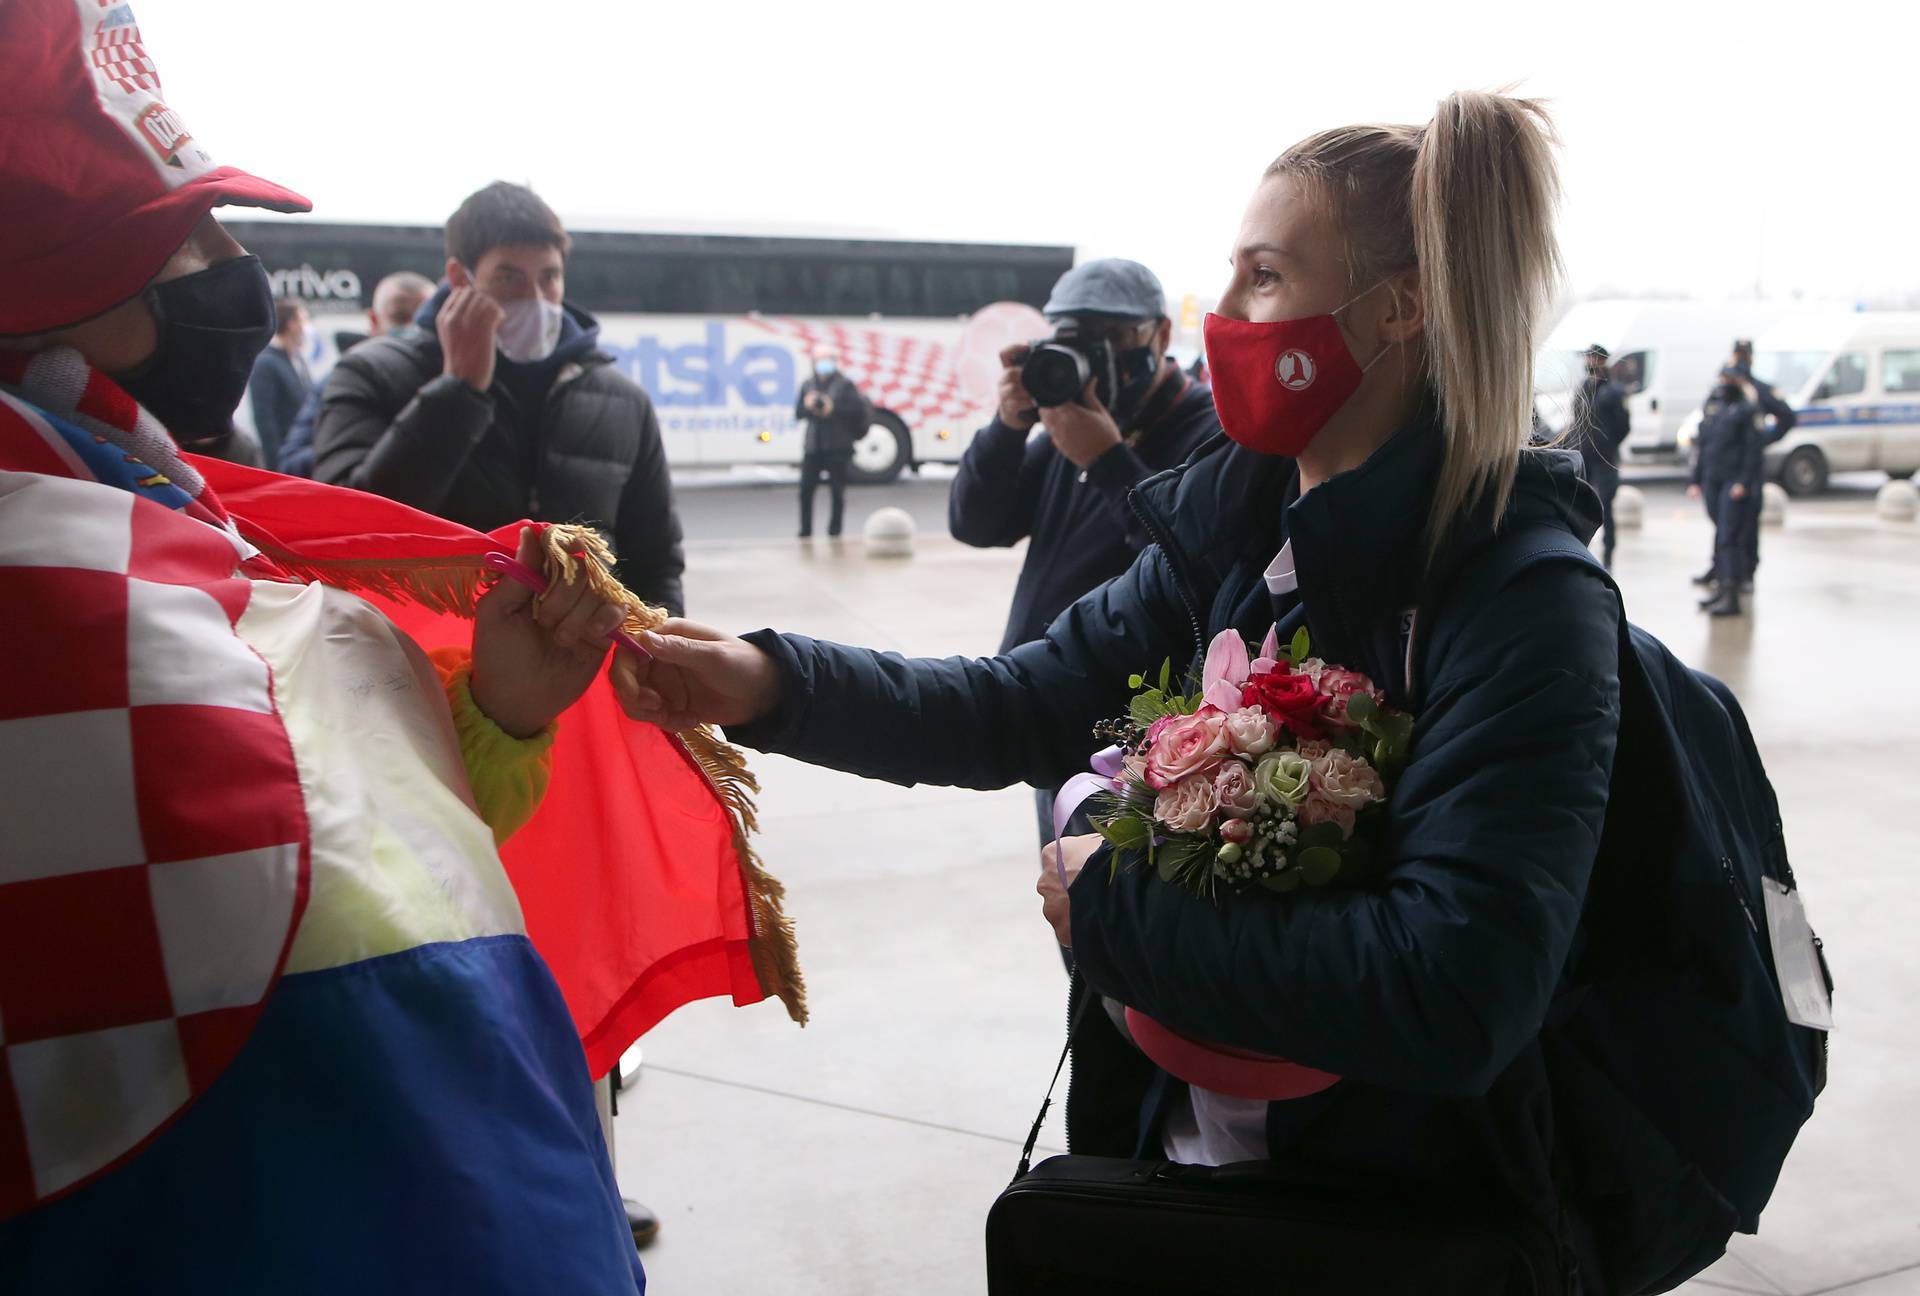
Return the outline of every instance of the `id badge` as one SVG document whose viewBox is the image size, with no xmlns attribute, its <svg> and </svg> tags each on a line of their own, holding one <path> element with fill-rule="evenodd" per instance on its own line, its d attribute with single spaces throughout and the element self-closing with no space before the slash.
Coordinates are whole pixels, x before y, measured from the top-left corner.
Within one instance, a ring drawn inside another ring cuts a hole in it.
<svg viewBox="0 0 1920 1296">
<path fill-rule="evenodd" d="M 1761 882 L 1771 947 L 1787 1016 L 1794 1024 L 1829 1032 L 1833 1026 L 1831 1000 L 1799 891 L 1789 891 L 1779 882 L 1763 875 Z"/>
</svg>

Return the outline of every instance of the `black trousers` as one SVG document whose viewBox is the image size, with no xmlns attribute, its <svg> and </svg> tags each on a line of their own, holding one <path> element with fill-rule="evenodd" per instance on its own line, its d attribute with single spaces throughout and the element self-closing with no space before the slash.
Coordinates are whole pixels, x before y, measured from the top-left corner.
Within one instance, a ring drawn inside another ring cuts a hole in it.
<svg viewBox="0 0 1920 1296">
<path fill-rule="evenodd" d="M 1758 490 L 1750 486 L 1745 497 L 1736 500 L 1732 495 L 1735 482 L 1709 482 L 1704 484 L 1702 493 L 1715 524 L 1713 570 L 1715 581 L 1725 587 L 1750 579 L 1749 555 L 1754 554 L 1757 562 L 1757 533 L 1760 513 Z"/>
<path fill-rule="evenodd" d="M 1751 582 L 1755 577 L 1760 558 L 1760 516 L 1763 505 L 1764 485 L 1750 485 L 1746 498 L 1734 502 L 1725 494 L 1729 483 L 1705 483 L 1702 492 L 1708 515 L 1715 522 L 1716 536 L 1710 568 L 1719 580 L 1719 539 L 1727 510 L 1749 513 L 1752 517 L 1738 521 L 1742 537 L 1742 546 L 1738 568 L 1742 582 Z"/>
<path fill-rule="evenodd" d="M 823 474 L 829 483 L 831 506 L 828 536 L 839 536 L 843 529 L 846 485 L 853 452 L 847 451 L 808 452 L 804 454 L 801 469 L 800 500 L 800 534 L 804 536 L 812 533 L 814 495 Z"/>
</svg>

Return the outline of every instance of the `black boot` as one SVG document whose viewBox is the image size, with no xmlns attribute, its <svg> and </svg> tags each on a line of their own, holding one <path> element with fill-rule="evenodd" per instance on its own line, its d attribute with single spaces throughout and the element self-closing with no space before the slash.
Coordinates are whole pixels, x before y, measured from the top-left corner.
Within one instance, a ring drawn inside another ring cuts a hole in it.
<svg viewBox="0 0 1920 1296">
<path fill-rule="evenodd" d="M 1711 568 L 1706 571 L 1692 577 L 1692 583 L 1702 586 L 1711 586 L 1716 584 L 1716 569 Z"/>
<path fill-rule="evenodd" d="M 1712 617 L 1729 617 L 1742 615 L 1742 611 L 1737 584 L 1730 583 L 1721 587 L 1716 598 L 1702 605 L 1705 611 Z"/>
<path fill-rule="evenodd" d="M 658 1218 L 647 1208 L 634 1200 L 622 1198 L 636 1248 L 643 1249 L 652 1243 L 659 1233 L 660 1226 Z"/>
</svg>

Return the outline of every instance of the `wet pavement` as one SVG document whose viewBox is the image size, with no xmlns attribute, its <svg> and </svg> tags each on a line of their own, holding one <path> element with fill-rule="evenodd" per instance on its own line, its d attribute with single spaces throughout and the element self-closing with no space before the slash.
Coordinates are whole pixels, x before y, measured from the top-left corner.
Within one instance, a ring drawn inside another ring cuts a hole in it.
<svg viewBox="0 0 1920 1296">
<path fill-rule="evenodd" d="M 1064 1034 L 1064 977 L 1032 888 L 1038 866 L 1029 793 L 893 787 L 760 756 L 763 855 L 789 888 L 814 1023 L 799 1030 L 772 1004 L 741 1010 L 710 1002 L 684 1008 L 643 1041 L 645 1064 L 615 1123 L 621 1183 L 663 1217 L 660 1239 L 647 1253 L 651 1290 L 663 1293 L 983 1293 L 985 1211 L 1011 1175 Z M 1868 490 L 1792 507 L 1785 528 L 1766 528 L 1759 586 L 1747 618 L 1712 622 L 1697 612 L 1688 576 L 1704 566 L 1711 534 L 1695 507 L 1670 486 L 1650 488 L 1645 527 L 1623 533 L 1616 565 L 1632 617 L 1689 662 L 1723 677 L 1742 699 L 1780 796 L 1794 865 L 1839 983 L 1830 1086 L 1793 1152 L 1758 1236 L 1736 1238 L 1729 1257 L 1681 1290 L 1791 1296 L 1920 1293 L 1920 1084 L 1908 1060 L 1920 1017 L 1920 873 L 1905 834 L 1920 806 L 1920 526 L 1877 521 Z M 688 596 L 701 620 L 738 632 L 765 625 L 922 655 L 989 652 L 997 644 L 1020 553 L 973 551 L 924 530 L 912 560 L 868 560 L 857 541 L 701 540 L 690 525 Z M 1049 1120 L 1042 1151 L 1064 1146 L 1057 1120 Z M 884 496 L 856 492 L 854 520 Z"/>
</svg>

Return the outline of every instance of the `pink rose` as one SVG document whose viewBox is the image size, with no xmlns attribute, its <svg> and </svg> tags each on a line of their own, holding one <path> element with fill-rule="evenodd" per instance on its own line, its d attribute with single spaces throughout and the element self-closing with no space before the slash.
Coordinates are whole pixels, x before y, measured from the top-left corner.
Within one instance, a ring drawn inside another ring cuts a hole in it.
<svg viewBox="0 0 1920 1296">
<path fill-rule="evenodd" d="M 1234 844 L 1244 846 L 1252 840 L 1254 833 L 1254 827 L 1247 819 L 1233 818 L 1223 822 L 1220 827 L 1220 834 L 1223 840 Z"/>
<path fill-rule="evenodd" d="M 1365 674 L 1335 667 L 1325 667 L 1317 681 L 1317 689 L 1325 700 L 1322 705 L 1322 714 L 1328 721 L 1347 728 L 1353 727 L 1346 717 L 1347 700 L 1355 694 L 1365 694 L 1377 704 L 1384 704 L 1384 695 Z"/>
<path fill-rule="evenodd" d="M 1334 822 L 1340 826 L 1343 837 L 1351 837 L 1358 811 L 1385 798 L 1386 790 L 1380 776 L 1369 764 L 1346 751 L 1334 748 L 1314 759 L 1308 795 L 1300 810 L 1299 819 L 1304 824 Z"/>
<path fill-rule="evenodd" d="M 1177 832 L 1198 832 L 1208 828 L 1219 808 L 1213 781 L 1202 774 L 1186 778 L 1161 791 L 1155 801 L 1154 817 L 1171 830 Z"/>
<path fill-rule="evenodd" d="M 1384 800 L 1386 795 L 1384 784 L 1378 773 L 1366 762 L 1344 750 L 1335 748 L 1314 761 L 1310 787 L 1315 792 L 1333 802 L 1358 810 L 1377 801 Z"/>
<path fill-rule="evenodd" d="M 1329 669 L 1324 660 L 1316 657 L 1310 657 L 1293 667 L 1296 673 L 1306 675 L 1314 684 L 1317 689 L 1321 687 L 1322 677 Z"/>
<path fill-rule="evenodd" d="M 1171 718 L 1163 727 L 1157 720 L 1158 735 L 1152 735 L 1147 749 L 1146 780 L 1154 789 L 1166 789 L 1188 776 L 1208 769 L 1226 753 L 1227 745 L 1222 716 L 1217 712 L 1208 710 L 1197 714 Z"/>
<path fill-rule="evenodd" d="M 1277 725 L 1267 713 L 1258 707 L 1244 707 L 1227 715 L 1223 722 L 1229 746 L 1234 753 L 1247 756 L 1259 756 L 1271 750 L 1277 735 Z"/>
<path fill-rule="evenodd" d="M 1330 743 L 1321 739 L 1312 739 L 1299 741 L 1296 747 L 1299 755 L 1310 761 L 1316 761 L 1323 757 L 1332 749 Z"/>
<path fill-rule="evenodd" d="M 1344 805 L 1330 800 L 1316 789 L 1312 789 L 1298 810 L 1298 822 L 1307 827 L 1324 822 L 1333 822 L 1339 826 L 1343 839 L 1351 838 L 1355 825 L 1355 811 Z"/>
<path fill-rule="evenodd" d="M 1259 799 L 1247 766 L 1239 760 L 1228 760 L 1221 763 L 1214 775 L 1214 788 L 1219 808 L 1227 815 L 1243 818 L 1252 814 L 1258 809 Z"/>
</svg>

